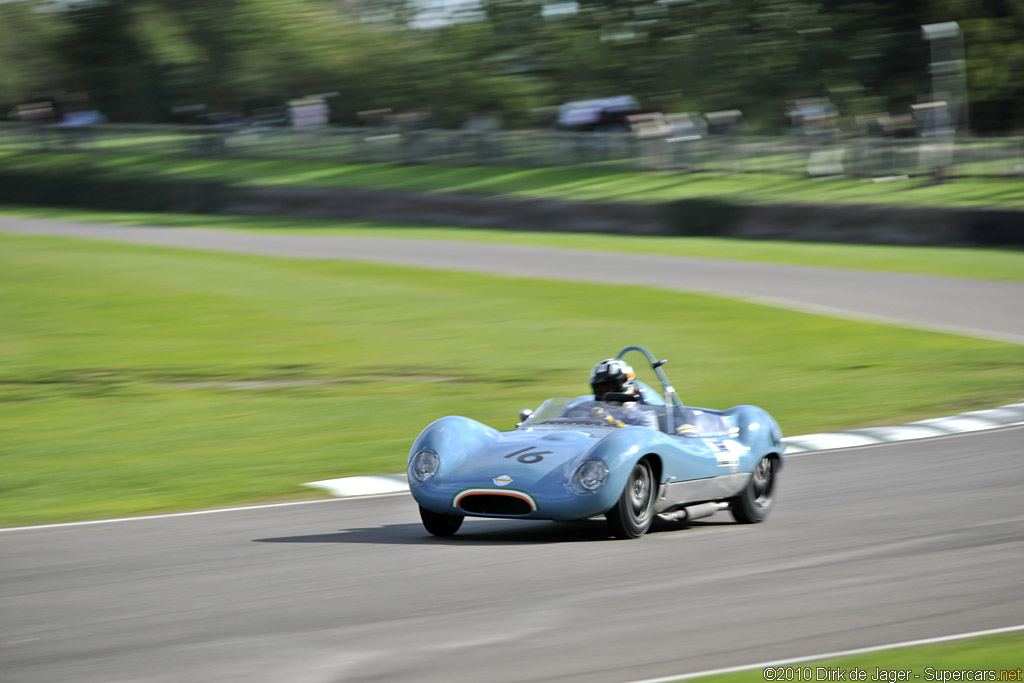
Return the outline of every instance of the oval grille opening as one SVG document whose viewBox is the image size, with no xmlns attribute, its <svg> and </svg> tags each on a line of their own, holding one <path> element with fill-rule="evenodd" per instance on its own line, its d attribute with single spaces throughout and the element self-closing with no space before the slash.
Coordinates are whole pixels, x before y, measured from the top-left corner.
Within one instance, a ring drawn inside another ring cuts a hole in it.
<svg viewBox="0 0 1024 683">
<path fill-rule="evenodd" d="M 466 495 L 462 497 L 459 503 L 459 507 L 467 512 L 482 514 L 509 515 L 526 515 L 532 511 L 530 504 L 524 499 L 507 495 L 478 493 Z"/>
</svg>

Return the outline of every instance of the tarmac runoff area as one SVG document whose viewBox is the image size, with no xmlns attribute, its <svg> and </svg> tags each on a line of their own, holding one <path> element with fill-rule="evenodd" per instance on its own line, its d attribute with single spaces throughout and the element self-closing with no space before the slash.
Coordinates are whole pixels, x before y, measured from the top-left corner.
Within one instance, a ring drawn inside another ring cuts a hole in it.
<svg viewBox="0 0 1024 683">
<path fill-rule="evenodd" d="M 815 434 L 784 438 L 786 456 L 793 457 L 817 452 L 894 442 L 932 438 L 1020 425 L 1024 425 L 1024 401 L 995 408 L 969 412 L 954 416 L 927 419 L 898 426 L 868 428 L 837 432 Z M 405 492 L 409 490 L 406 473 L 397 473 L 339 478 L 306 483 L 302 486 L 323 490 L 334 496 L 343 497 L 378 495 Z"/>
</svg>

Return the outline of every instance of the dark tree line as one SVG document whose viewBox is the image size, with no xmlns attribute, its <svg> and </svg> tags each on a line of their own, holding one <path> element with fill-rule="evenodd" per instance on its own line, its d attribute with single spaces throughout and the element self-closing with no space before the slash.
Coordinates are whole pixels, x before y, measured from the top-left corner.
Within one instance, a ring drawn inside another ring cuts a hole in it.
<svg viewBox="0 0 1024 683">
<path fill-rule="evenodd" d="M 475 114 L 499 114 L 507 126 L 538 125 L 558 103 L 631 93 L 649 108 L 664 111 L 743 110 L 756 129 L 770 131 L 781 125 L 787 99 L 827 96 L 847 116 L 884 111 L 901 113 L 931 90 L 928 43 L 921 37 L 921 24 L 957 20 L 965 37 L 968 93 L 973 128 L 982 134 L 1024 130 L 1024 3 L 1019 0 L 579 0 L 575 3 L 535 0 L 482 0 L 448 22 L 428 27 L 420 23 L 427 0 L 93 0 L 72 3 L 26 0 L 0 4 L 0 111 L 58 92 L 84 92 L 113 121 L 168 122 L 175 107 L 201 103 L 212 109 L 244 110 L 314 93 L 333 92 L 333 115 L 338 123 L 357 124 L 361 110 L 430 111 L 432 126 L 457 126 Z"/>
</svg>

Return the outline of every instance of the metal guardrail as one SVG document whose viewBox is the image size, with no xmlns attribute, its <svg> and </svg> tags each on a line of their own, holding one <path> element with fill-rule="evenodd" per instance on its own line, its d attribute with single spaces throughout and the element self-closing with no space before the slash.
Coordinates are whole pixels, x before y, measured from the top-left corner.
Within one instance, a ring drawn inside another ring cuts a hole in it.
<svg viewBox="0 0 1024 683">
<path fill-rule="evenodd" d="M 632 170 L 671 170 L 731 173 L 774 173 L 817 176 L 881 177 L 938 173 L 950 176 L 1024 176 L 1024 138 L 947 140 L 933 139 L 753 137 L 745 136 L 701 137 L 643 137 L 633 134 L 604 134 L 543 131 L 508 131 L 484 132 L 436 130 L 399 131 L 391 129 L 350 128 L 294 129 L 279 127 L 238 127 L 104 124 L 77 128 L 0 123 L 0 151 L 45 152 L 82 152 L 139 155 L 193 156 L 210 158 L 303 159 L 348 162 L 384 162 L 465 165 L 499 165 L 533 167 L 582 166 Z"/>
</svg>

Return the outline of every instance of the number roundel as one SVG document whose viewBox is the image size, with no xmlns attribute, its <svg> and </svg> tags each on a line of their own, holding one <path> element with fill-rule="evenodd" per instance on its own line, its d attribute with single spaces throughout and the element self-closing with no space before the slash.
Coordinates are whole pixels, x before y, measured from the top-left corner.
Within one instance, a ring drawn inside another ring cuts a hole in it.
<svg viewBox="0 0 1024 683">
<path fill-rule="evenodd" d="M 551 454 L 551 451 L 534 451 L 535 447 L 532 446 L 519 450 L 504 456 L 505 459 L 516 458 L 517 461 L 524 464 L 535 464 L 543 461 L 543 455 Z"/>
</svg>

